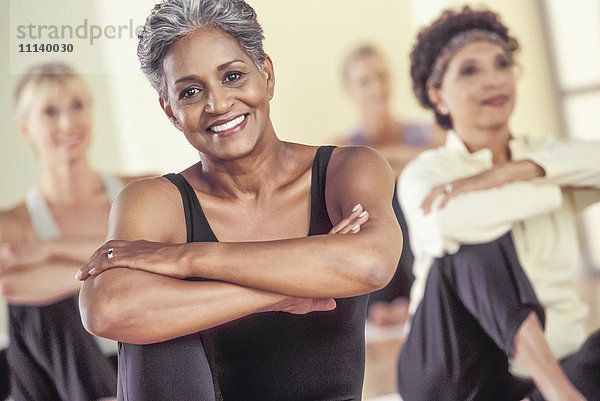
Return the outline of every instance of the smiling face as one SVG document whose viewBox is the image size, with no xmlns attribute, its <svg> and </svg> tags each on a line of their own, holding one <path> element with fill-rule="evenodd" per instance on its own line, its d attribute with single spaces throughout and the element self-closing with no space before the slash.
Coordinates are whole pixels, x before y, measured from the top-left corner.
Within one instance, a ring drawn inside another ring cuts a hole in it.
<svg viewBox="0 0 600 401">
<path fill-rule="evenodd" d="M 515 105 L 515 93 L 516 81 L 514 71 L 514 64 L 509 54 L 501 47 L 486 41 L 478 41 L 467 45 L 458 51 L 449 62 L 440 89 L 430 89 L 430 98 L 442 114 L 449 114 L 452 120 L 453 126 L 457 132 L 481 129 L 508 129 L 508 122 Z"/>
<path fill-rule="evenodd" d="M 19 120 L 19 128 L 26 139 L 33 147 L 37 156 L 43 161 L 54 163 L 73 162 L 86 157 L 91 140 L 91 127 L 92 123 L 91 100 L 87 86 L 77 78 L 58 81 L 49 81 L 30 84 L 24 91 L 18 107 L 25 110 Z"/>
<path fill-rule="evenodd" d="M 383 57 L 376 53 L 366 55 L 355 60 L 348 66 L 345 81 L 346 88 L 350 96 L 355 100 L 363 114 L 370 115 L 384 115 L 389 112 L 391 87 L 389 69 Z"/>
<path fill-rule="evenodd" d="M 161 105 L 175 126 L 184 133 L 189 142 L 203 154 L 209 157 L 226 160 L 241 157 L 252 151 L 260 141 L 275 137 L 269 117 L 269 102 L 273 96 L 274 80 L 272 64 L 268 56 L 261 72 L 236 40 L 228 34 L 212 28 L 202 28 L 174 43 L 169 49 L 163 61 L 163 68 L 168 97 L 166 101 L 161 99 Z"/>
</svg>

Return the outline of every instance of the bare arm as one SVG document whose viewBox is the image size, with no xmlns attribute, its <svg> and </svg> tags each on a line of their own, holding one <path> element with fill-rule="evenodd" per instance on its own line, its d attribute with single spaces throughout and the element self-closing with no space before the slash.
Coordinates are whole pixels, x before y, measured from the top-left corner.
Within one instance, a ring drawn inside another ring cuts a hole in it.
<svg viewBox="0 0 600 401">
<path fill-rule="evenodd" d="M 163 341 L 203 330 L 253 313 L 270 310 L 288 310 L 293 313 L 304 313 L 314 310 L 329 310 L 335 307 L 334 300 L 298 300 L 297 305 L 293 299 L 276 294 L 272 294 L 221 282 L 195 282 L 181 280 L 142 271 L 123 268 L 116 268 L 84 281 L 80 295 L 80 306 L 83 323 L 87 330 L 96 335 L 124 342 L 143 344 Z"/>
<path fill-rule="evenodd" d="M 318 297 L 347 297 L 371 292 L 385 286 L 394 273 L 401 251 L 402 235 L 392 208 L 393 176 L 388 164 L 379 154 L 370 149 L 361 147 L 336 148 L 333 154 L 327 171 L 326 202 L 331 221 L 335 225 L 358 204 L 369 212 L 369 221 L 362 226 L 360 232 L 350 236 L 318 236 L 278 241 L 251 243 L 228 243 L 214 250 L 214 254 L 208 256 L 206 265 L 202 263 L 202 259 L 192 259 L 193 269 L 202 275 L 265 290 L 274 291 L 293 296 Z"/>
<path fill-rule="evenodd" d="M 185 277 L 196 276 L 235 283 L 247 287 L 298 297 L 320 298 L 325 297 L 346 297 L 367 293 L 383 287 L 393 275 L 401 251 L 402 237 L 398 224 L 392 209 L 393 179 L 389 166 L 379 154 L 368 148 L 351 147 L 335 150 L 327 172 L 326 204 L 333 224 L 337 224 L 360 203 L 369 213 L 369 220 L 358 233 L 348 236 L 325 235 L 273 241 L 221 243 L 197 243 L 168 245 L 152 243 L 129 243 L 111 242 L 102 247 L 99 256 L 93 260 L 94 275 L 116 266 L 114 262 L 100 255 L 106 254 L 108 248 L 113 248 L 119 263 L 131 268 L 146 270 L 173 277 Z M 91 266 L 84 266 L 83 279 Z"/>
<path fill-rule="evenodd" d="M 81 284 L 73 278 L 73 274 L 81 266 L 77 263 L 57 260 L 47 262 L 42 265 L 22 265 L 17 268 L 0 273 L 0 292 L 7 302 L 13 304 L 42 305 L 53 303 L 75 294 L 79 291 Z"/>
<path fill-rule="evenodd" d="M 97 238 L 89 239 L 60 238 L 46 241 L 31 241 L 24 243 L 0 243 L 0 292 L 7 302 L 17 304 L 39 305 L 48 304 L 78 293 L 81 285 L 73 276 L 76 272 L 98 245 L 102 243 L 102 239 Z"/>
<path fill-rule="evenodd" d="M 332 299 L 309 299 L 293 298 L 221 282 L 191 282 L 143 271 L 124 268 L 116 268 L 85 280 L 80 296 L 80 307 L 84 324 L 89 331 L 100 336 L 133 343 L 148 343 L 162 341 L 199 331 L 249 314 L 267 310 L 279 310 L 294 313 L 305 313 L 316 310 L 329 310 L 336 306 Z M 111 210 L 108 238 L 117 238 L 121 240 L 136 240 L 140 238 L 166 243 L 179 242 L 185 239 L 185 232 L 176 232 L 175 227 L 185 227 L 180 197 L 176 189 L 165 180 L 152 180 L 132 185 L 122 192 Z M 351 219 L 347 222 L 350 230 L 358 223 L 365 220 L 361 220 Z M 101 247 L 92 258 L 107 258 Z"/>
<path fill-rule="evenodd" d="M 38 305 L 51 303 L 77 293 L 80 287 L 80 283 L 73 279 L 73 275 L 84 261 L 103 240 L 102 238 L 62 238 L 50 240 L 38 240 L 32 230 L 23 204 L 11 210 L 0 213 L 0 293 L 9 303 Z"/>
<path fill-rule="evenodd" d="M 79 238 L 69 237 L 63 237 L 47 240 L 32 240 L 25 242 L 8 242 L 0 243 L 0 272 L 4 272 L 24 266 L 36 265 L 41 267 L 45 264 L 61 259 L 67 261 L 77 264 L 83 263 L 94 251 L 100 245 L 104 242 L 104 238 L 98 237 Z"/>
</svg>

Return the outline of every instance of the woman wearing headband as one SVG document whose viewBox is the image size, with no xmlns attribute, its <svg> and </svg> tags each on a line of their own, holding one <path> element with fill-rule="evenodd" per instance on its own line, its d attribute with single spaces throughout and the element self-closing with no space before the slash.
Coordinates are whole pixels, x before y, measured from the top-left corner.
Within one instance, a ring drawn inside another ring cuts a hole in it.
<svg viewBox="0 0 600 401">
<path fill-rule="evenodd" d="M 364 329 L 367 293 L 383 287 L 392 276 L 401 252 L 401 232 L 392 211 L 393 175 L 388 163 L 376 152 L 366 147 L 316 147 L 281 141 L 275 133 L 269 110 L 275 87 L 274 64 L 262 48 L 263 33 L 253 9 L 242 0 L 166 0 L 156 5 L 141 32 L 138 53 L 144 72 L 158 92 L 165 115 L 199 153 L 199 161 L 180 173 L 128 185 L 112 207 L 108 243 L 101 247 L 80 270 L 78 277 L 85 280 L 80 300 L 85 326 L 93 333 L 120 341 L 118 396 L 123 399 L 176 400 L 218 399 L 233 400 L 361 400 L 364 365 Z"/>
<path fill-rule="evenodd" d="M 597 162 L 600 143 L 538 140 L 514 134 L 509 123 L 514 108 L 516 82 L 513 57 L 519 45 L 494 13 L 466 8 L 460 11 L 448 11 L 421 32 L 411 54 L 413 88 L 421 104 L 434 112 L 438 124 L 450 130 L 444 147 L 424 153 L 406 167 L 400 179 L 400 200 L 407 217 L 415 259 L 411 310 L 414 314 L 410 333 L 399 358 L 399 391 L 405 401 L 428 399 L 462 400 L 467 399 L 518 400 L 530 393 L 532 384 L 509 374 L 509 359 L 513 360 L 529 374 L 547 400 L 579 400 L 583 398 L 565 376 L 555 359 L 577 350 L 585 338 L 584 321 L 587 309 L 578 296 L 574 283 L 580 264 L 575 218 L 576 212 L 586 204 L 600 201 L 600 166 Z"/>
<path fill-rule="evenodd" d="M 27 192 L 26 199 L 11 209 L 0 212 L 0 289 L 8 303 L 9 323 L 8 359 L 11 378 L 11 395 L 13 400 L 93 400 L 116 394 L 116 370 L 100 349 L 107 341 L 99 343 L 82 327 L 76 298 L 82 284 L 72 277 L 91 252 L 105 240 L 110 204 L 125 184 L 133 179 L 96 172 L 89 164 L 88 153 L 92 137 L 92 100 L 90 91 L 83 78 L 66 64 L 50 62 L 33 66 L 21 76 L 16 89 L 16 111 L 18 128 L 35 153 L 41 168 L 41 183 Z M 106 351 L 117 352 L 114 342 Z"/>
</svg>

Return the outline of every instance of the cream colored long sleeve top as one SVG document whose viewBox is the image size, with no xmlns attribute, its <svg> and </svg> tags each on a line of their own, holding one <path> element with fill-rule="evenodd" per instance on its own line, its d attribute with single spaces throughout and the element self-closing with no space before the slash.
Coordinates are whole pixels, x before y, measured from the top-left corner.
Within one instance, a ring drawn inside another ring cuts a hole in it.
<svg viewBox="0 0 600 401">
<path fill-rule="evenodd" d="M 545 177 L 529 181 L 514 182 L 498 188 L 470 192 L 451 199 L 443 209 L 436 208 L 441 199 L 437 199 L 432 212 L 425 216 L 420 205 L 434 186 L 479 173 L 492 167 L 492 152 L 488 149 L 470 153 L 455 132 L 449 132 L 444 146 L 437 149 L 426 151 L 406 166 L 399 180 L 399 200 L 407 220 L 412 249 L 415 256 L 413 271 L 416 277 L 411 294 L 411 312 L 415 311 L 423 296 L 426 279 L 434 258 L 457 252 L 461 244 L 487 243 L 510 231 L 521 263 L 546 311 L 546 336 L 555 355 L 560 357 L 577 349 L 585 338 L 584 320 L 588 309 L 576 292 L 575 283 L 581 265 L 580 250 L 576 225 L 576 213 L 588 205 L 600 201 L 600 141 L 591 142 L 542 140 L 523 137 L 513 138 L 509 144 L 513 160 L 531 159 L 545 170 Z M 566 187 L 588 187 L 585 189 L 566 189 Z"/>
</svg>

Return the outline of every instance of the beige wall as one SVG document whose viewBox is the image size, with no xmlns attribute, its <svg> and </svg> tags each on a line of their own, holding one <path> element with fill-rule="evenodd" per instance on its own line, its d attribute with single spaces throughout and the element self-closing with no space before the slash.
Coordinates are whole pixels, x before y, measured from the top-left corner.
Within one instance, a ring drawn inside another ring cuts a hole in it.
<svg viewBox="0 0 600 401">
<path fill-rule="evenodd" d="M 274 60 L 277 80 L 275 97 L 272 103 L 272 116 L 277 133 L 284 139 L 316 144 L 332 142 L 355 124 L 352 105 L 346 101 L 340 83 L 340 62 L 348 51 L 359 43 L 370 42 L 381 46 L 388 56 L 396 72 L 394 105 L 399 117 L 429 122 L 430 115 L 419 107 L 412 95 L 408 78 L 408 53 L 418 27 L 437 15 L 441 6 L 463 2 L 436 0 L 251 0 L 265 31 L 265 48 Z M 197 158 L 196 154 L 162 114 L 153 91 L 139 72 L 135 52 L 135 38 L 99 39 L 92 46 L 84 40 L 77 41 L 77 50 L 69 60 L 87 74 L 95 96 L 95 140 L 91 159 L 95 166 L 112 171 L 129 172 L 148 171 L 163 172 L 181 169 Z M 37 181 L 37 167 L 33 156 L 16 131 L 13 121 L 11 97 L 16 77 L 13 73 L 36 59 L 33 55 L 16 54 L 15 30 L 9 23 L 22 19 L 40 24 L 81 24 L 84 18 L 100 26 L 127 24 L 131 19 L 134 26 L 142 23 L 155 0 L 123 2 L 115 0 L 97 0 L 92 7 L 76 0 L 61 0 L 54 2 L 35 1 L 35 11 L 25 10 L 26 2 L 13 1 L 11 21 L 7 21 L 7 1 L 2 3 L 3 32 L 0 44 L 11 56 L 9 63 L 3 58 L 0 97 L 2 129 L 0 140 L 0 207 L 5 207 L 21 199 L 25 189 Z M 499 11 L 521 41 L 523 50 L 520 60 L 523 67 L 519 99 L 513 125 L 516 132 L 557 135 L 559 126 L 539 13 L 536 0 L 513 1 L 489 0 L 484 3 Z"/>
</svg>

